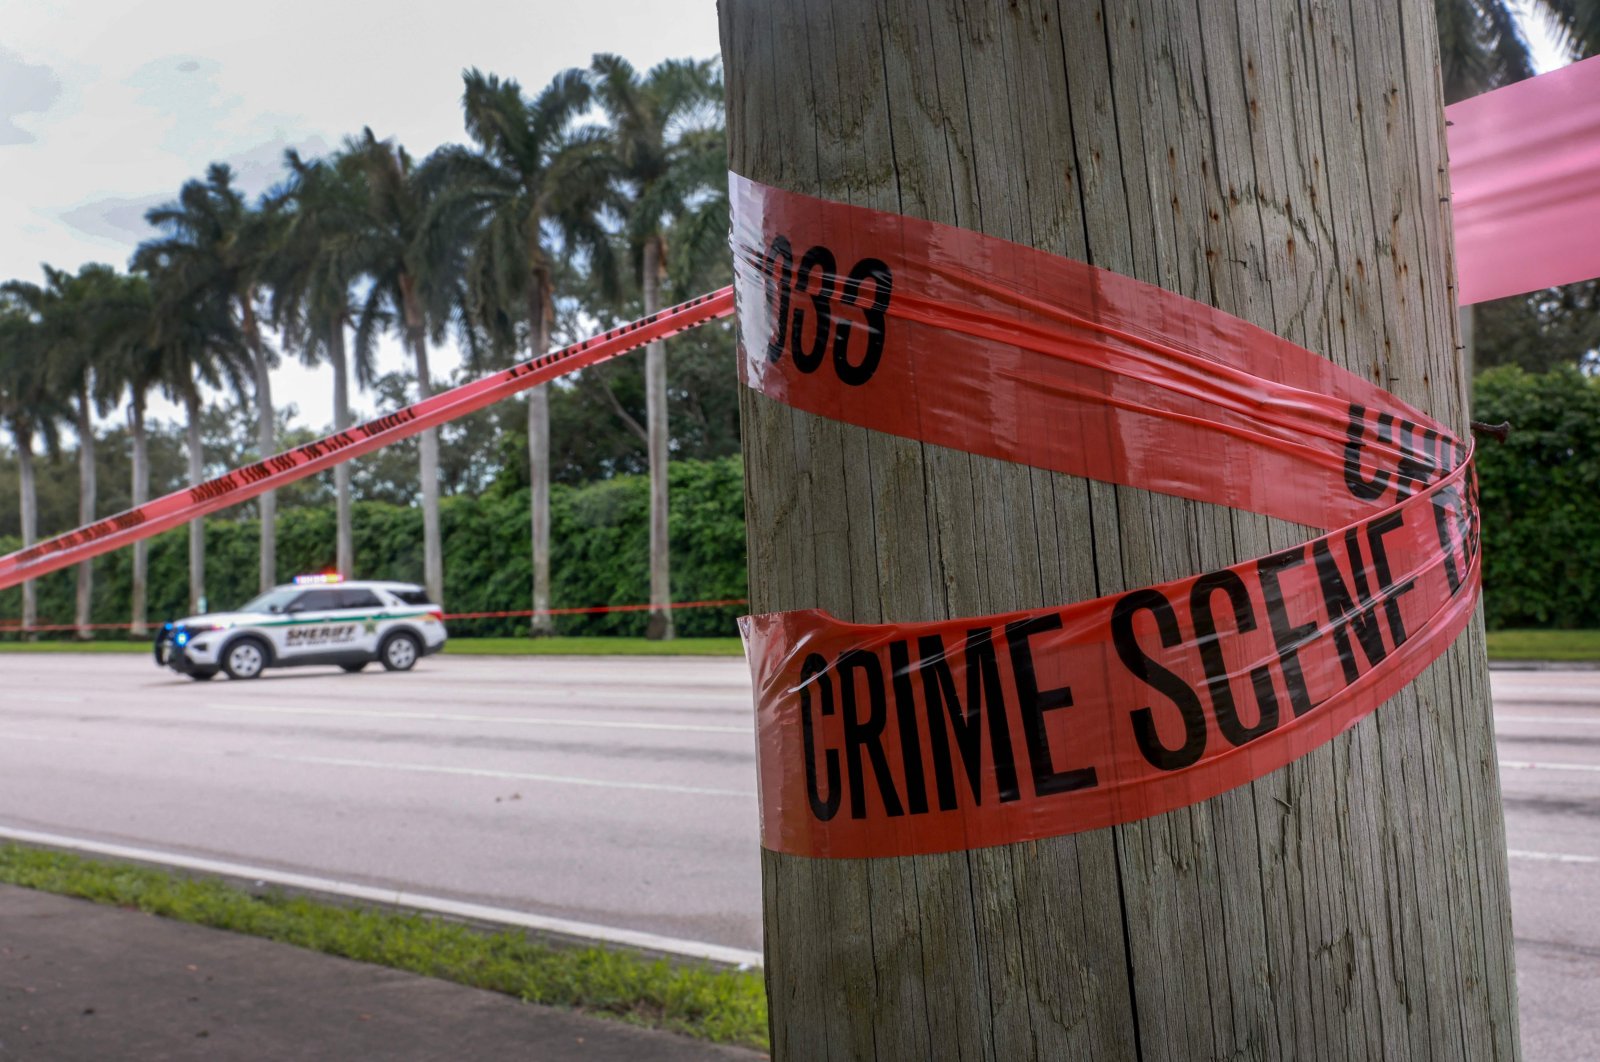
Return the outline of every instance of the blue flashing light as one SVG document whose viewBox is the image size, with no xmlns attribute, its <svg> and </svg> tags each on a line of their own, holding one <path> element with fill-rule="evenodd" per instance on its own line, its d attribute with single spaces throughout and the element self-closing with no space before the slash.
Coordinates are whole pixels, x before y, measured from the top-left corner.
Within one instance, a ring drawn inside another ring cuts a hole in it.
<svg viewBox="0 0 1600 1062">
<path fill-rule="evenodd" d="M 189 635 L 187 631 L 179 631 L 175 638 L 176 644 L 180 646 L 185 645 L 189 639 Z"/>
</svg>

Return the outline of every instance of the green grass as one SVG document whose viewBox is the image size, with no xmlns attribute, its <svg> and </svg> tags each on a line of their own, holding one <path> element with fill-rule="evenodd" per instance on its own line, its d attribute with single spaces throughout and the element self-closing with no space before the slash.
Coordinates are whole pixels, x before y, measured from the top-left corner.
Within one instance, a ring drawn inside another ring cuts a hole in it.
<svg viewBox="0 0 1600 1062">
<path fill-rule="evenodd" d="M 1488 632 L 1488 654 L 1492 661 L 1585 661 L 1600 662 L 1600 630 L 1502 630 Z"/>
<path fill-rule="evenodd" d="M 456 923 L 418 915 L 337 906 L 275 892 L 257 895 L 218 881 L 13 845 L 0 845 L 0 882 L 144 911 L 177 920 L 237 932 L 507 994 L 526 1001 L 566 1007 L 715 1041 L 767 1048 L 767 1010 L 761 975 L 643 958 L 627 952 L 594 947 L 550 947 L 517 932 L 487 933 Z"/>
<path fill-rule="evenodd" d="M 610 637 L 552 637 L 548 638 L 452 638 L 447 644 L 445 652 L 452 655 L 554 655 L 743 656 L 740 638 L 682 638 L 661 642 L 638 638 Z M 0 640 L 0 652 L 40 652 L 151 653 L 149 641 L 130 641 L 118 639 L 80 642 L 70 640 L 27 642 Z"/>
<path fill-rule="evenodd" d="M 82 652 L 101 653 L 152 653 L 152 647 L 150 641 L 107 640 L 80 642 L 67 640 L 27 642 L 10 640 L 0 640 L 0 653 L 9 652 L 72 653 Z"/>
</svg>

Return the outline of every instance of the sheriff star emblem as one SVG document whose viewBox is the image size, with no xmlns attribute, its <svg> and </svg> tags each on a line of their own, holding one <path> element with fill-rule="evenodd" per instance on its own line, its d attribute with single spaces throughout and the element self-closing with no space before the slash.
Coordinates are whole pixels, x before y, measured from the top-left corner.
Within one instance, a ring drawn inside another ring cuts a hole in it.
<svg viewBox="0 0 1600 1062">
<path fill-rule="evenodd" d="M 364 624 L 364 630 L 367 635 L 376 634 L 378 625 L 376 620 L 367 620 Z"/>
</svg>

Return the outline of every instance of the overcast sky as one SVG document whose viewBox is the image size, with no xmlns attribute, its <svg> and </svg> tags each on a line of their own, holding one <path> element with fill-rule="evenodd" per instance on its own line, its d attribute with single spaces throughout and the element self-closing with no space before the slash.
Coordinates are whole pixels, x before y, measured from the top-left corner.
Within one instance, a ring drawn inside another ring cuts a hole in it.
<svg viewBox="0 0 1600 1062">
<path fill-rule="evenodd" d="M 562 68 L 586 65 L 595 52 L 617 52 L 642 69 L 669 57 L 714 57 L 719 50 L 714 0 L 632 3 L 615 0 L 506 2 L 502 0 L 387 0 L 383 4 L 327 0 L 283 0 L 247 8 L 205 0 L 146 0 L 139 2 L 12 0 L 0 22 L 0 277 L 40 281 L 40 262 L 74 271 L 84 261 L 105 261 L 124 268 L 135 245 L 152 233 L 142 220 L 145 210 L 167 200 L 215 159 L 229 162 L 252 194 L 280 179 L 283 150 L 321 153 L 368 124 L 379 137 L 394 136 L 419 158 L 444 142 L 464 140 L 460 116 L 461 70 L 472 65 L 514 79 L 535 92 Z M 300 407 L 300 423 L 320 428 L 332 420 L 326 371 L 307 371 L 295 364 L 284 369 L 274 397 Z M 442 376 L 455 364 L 446 356 L 433 364 Z M 398 350 L 390 350 L 385 365 L 401 368 Z"/>
<path fill-rule="evenodd" d="M 343 0 L 283 0 L 246 9 L 206 0 L 64 0 L 11 0 L 0 24 L 0 278 L 40 279 L 40 262 L 71 270 L 96 259 L 124 267 L 134 245 L 151 234 L 142 217 L 215 159 L 229 162 L 252 194 L 279 180 L 285 147 L 317 154 L 369 124 L 380 137 L 394 136 L 419 158 L 443 142 L 462 140 L 459 100 L 463 67 L 474 66 L 515 79 L 534 92 L 563 67 L 586 64 L 596 51 L 616 51 L 642 69 L 668 57 L 711 57 L 719 51 L 714 0 L 531 2 L 472 0 L 388 0 L 384 4 Z M 321 429 L 332 420 L 326 373 L 290 363 L 281 372 L 274 396 L 299 407 L 298 423 Z M 1556 60 L 1535 27 L 1532 36 L 1543 67 Z M 434 372 L 445 376 L 456 363 L 448 353 L 434 361 Z M 384 367 L 402 368 L 399 351 L 390 346 Z M 372 412 L 370 400 L 356 396 L 357 409 Z"/>
</svg>

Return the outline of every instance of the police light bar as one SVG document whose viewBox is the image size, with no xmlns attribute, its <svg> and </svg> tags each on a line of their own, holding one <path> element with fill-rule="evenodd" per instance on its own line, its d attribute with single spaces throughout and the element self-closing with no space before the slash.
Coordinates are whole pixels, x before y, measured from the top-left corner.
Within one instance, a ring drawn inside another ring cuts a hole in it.
<svg viewBox="0 0 1600 1062">
<path fill-rule="evenodd" d="M 293 581 L 295 585 L 322 585 L 339 583 L 343 581 L 343 575 L 336 573 L 321 573 L 317 574 L 306 574 L 296 576 Z"/>
</svg>

